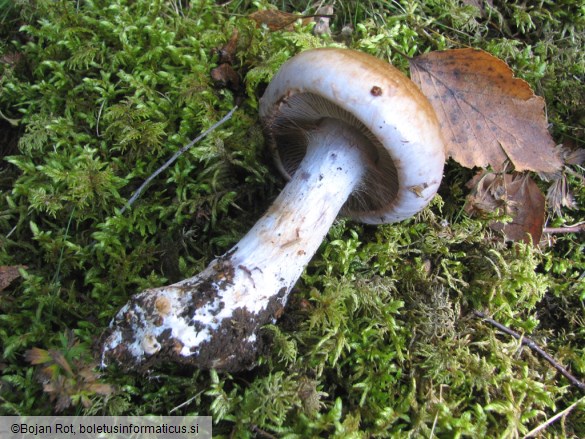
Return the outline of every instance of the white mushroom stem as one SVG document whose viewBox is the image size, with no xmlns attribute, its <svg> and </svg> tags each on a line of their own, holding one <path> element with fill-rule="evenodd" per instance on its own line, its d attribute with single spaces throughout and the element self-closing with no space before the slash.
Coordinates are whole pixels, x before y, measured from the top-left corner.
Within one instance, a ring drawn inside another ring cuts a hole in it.
<svg viewBox="0 0 585 439">
<path fill-rule="evenodd" d="M 365 168 L 363 153 L 359 147 L 360 134 L 335 120 L 329 118 L 312 134 L 306 155 L 293 177 L 266 213 L 237 245 L 231 259 L 234 265 L 246 267 L 252 274 L 247 279 L 254 284 L 246 297 L 249 308 L 254 303 L 259 306 L 258 301 L 265 303 L 283 287 L 289 292 L 320 245 L 345 202 L 363 176 Z"/>
<path fill-rule="evenodd" d="M 274 321 L 286 302 L 289 293 L 319 246 L 349 196 L 359 184 L 364 174 L 369 154 L 359 146 L 365 143 L 362 134 L 334 119 L 325 119 L 309 134 L 310 138 L 305 156 L 293 177 L 266 213 L 233 249 L 214 261 L 199 275 L 170 286 L 147 290 L 134 297 L 116 316 L 103 346 L 104 359 L 109 356 L 130 367 L 140 364 L 147 365 L 159 355 L 207 368 L 235 370 L 251 366 L 262 343 L 258 330 L 264 325 Z"/>
</svg>

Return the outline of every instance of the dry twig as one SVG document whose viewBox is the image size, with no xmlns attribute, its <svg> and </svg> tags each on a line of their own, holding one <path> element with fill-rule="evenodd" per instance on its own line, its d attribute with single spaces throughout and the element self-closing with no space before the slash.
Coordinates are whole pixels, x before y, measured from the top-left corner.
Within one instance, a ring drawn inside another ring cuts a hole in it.
<svg viewBox="0 0 585 439">
<path fill-rule="evenodd" d="M 122 208 L 120 213 L 123 214 L 138 198 L 149 183 L 179 158 L 180 156 L 194 145 L 220 126 L 229 120 L 238 107 L 234 106 L 224 117 L 183 147 L 177 152 L 158 169 L 146 179 L 143 183 L 135 192 L 126 205 Z"/>
<path fill-rule="evenodd" d="M 521 341 L 522 344 L 527 346 L 546 360 L 558 371 L 570 381 L 570 383 L 583 392 L 585 392 L 585 384 L 575 377 L 533 341 L 529 338 L 516 332 L 479 311 L 473 310 L 474 315 L 478 317 L 516 339 Z"/>
<path fill-rule="evenodd" d="M 564 233 L 581 233 L 585 232 L 585 223 L 582 223 L 571 226 L 561 227 L 547 227 L 543 228 L 543 233 L 553 234 Z"/>
<path fill-rule="evenodd" d="M 524 439 L 532 438 L 536 436 L 536 434 L 540 432 L 546 428 L 560 418 L 565 416 L 569 413 L 579 404 L 585 401 L 585 397 L 583 397 L 562 411 L 558 413 L 540 425 L 529 432 L 524 436 Z"/>
</svg>

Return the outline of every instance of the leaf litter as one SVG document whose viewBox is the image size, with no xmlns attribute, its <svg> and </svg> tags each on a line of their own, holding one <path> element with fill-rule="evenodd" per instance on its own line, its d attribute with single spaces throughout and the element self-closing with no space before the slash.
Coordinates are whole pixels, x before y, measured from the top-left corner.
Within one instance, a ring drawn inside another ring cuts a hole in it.
<svg viewBox="0 0 585 439">
<path fill-rule="evenodd" d="M 562 167 L 562 162 L 554 141 L 550 135 L 544 110 L 545 104 L 543 98 L 535 95 L 526 81 L 514 77 L 512 70 L 504 62 L 484 51 L 473 49 L 457 49 L 427 53 L 410 60 L 411 77 L 429 99 L 437 114 L 446 143 L 447 155 L 467 168 L 491 166 L 495 172 L 501 172 L 509 159 L 516 171 L 532 171 L 546 173 L 557 173 Z"/>
</svg>

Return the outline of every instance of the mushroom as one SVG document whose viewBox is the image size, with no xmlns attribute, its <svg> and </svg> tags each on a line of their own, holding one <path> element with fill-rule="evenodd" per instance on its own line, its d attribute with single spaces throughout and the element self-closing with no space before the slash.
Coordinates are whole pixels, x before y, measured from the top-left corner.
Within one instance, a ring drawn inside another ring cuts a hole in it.
<svg viewBox="0 0 585 439">
<path fill-rule="evenodd" d="M 286 62 L 273 78 L 260 101 L 260 115 L 268 141 L 279 169 L 289 181 L 267 212 L 237 244 L 196 276 L 168 286 L 149 289 L 131 298 L 114 318 L 102 347 L 104 366 L 107 359 L 114 359 L 127 367 L 147 367 L 164 358 L 205 368 L 234 371 L 252 367 L 263 344 L 260 328 L 264 325 L 275 321 L 285 306 L 288 295 L 339 213 L 366 224 L 379 224 L 399 221 L 410 217 L 425 207 L 435 194 L 440 184 L 445 156 L 439 125 L 432 107 L 416 86 L 396 68 L 372 56 L 347 49 L 324 48 L 305 51 Z"/>
</svg>

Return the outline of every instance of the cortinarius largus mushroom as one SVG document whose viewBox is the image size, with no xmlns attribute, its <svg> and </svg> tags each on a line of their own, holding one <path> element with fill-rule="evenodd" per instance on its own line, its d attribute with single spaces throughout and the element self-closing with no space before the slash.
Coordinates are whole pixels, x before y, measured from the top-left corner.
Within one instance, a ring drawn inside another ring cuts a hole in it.
<svg viewBox="0 0 585 439">
<path fill-rule="evenodd" d="M 288 295 L 339 213 L 368 224 L 378 224 L 399 221 L 412 216 L 426 206 L 436 192 L 441 181 L 444 159 L 444 148 L 437 120 L 430 104 L 415 85 L 399 71 L 385 62 L 367 54 L 345 49 L 316 49 L 303 52 L 285 63 L 272 80 L 260 102 L 260 116 L 280 170 L 290 180 L 272 206 L 239 243 L 196 276 L 172 285 L 147 290 L 133 297 L 116 315 L 103 345 L 104 360 L 113 358 L 127 367 L 146 366 L 162 359 L 171 359 L 205 368 L 233 371 L 252 367 L 263 340 L 258 331 L 262 326 L 273 321 L 285 305 Z"/>
</svg>

